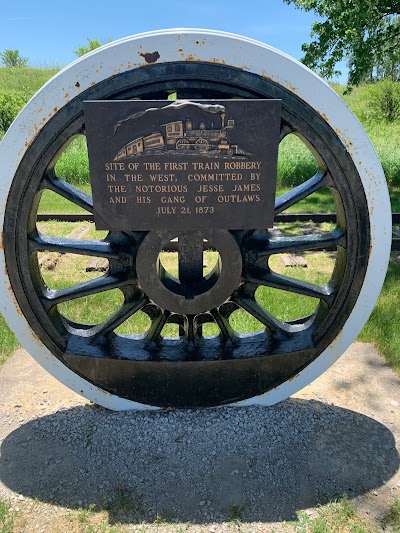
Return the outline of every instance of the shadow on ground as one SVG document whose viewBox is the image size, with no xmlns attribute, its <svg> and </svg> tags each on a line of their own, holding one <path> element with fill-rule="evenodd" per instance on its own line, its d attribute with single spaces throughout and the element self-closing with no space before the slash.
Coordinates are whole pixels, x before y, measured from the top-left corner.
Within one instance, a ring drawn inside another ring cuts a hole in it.
<svg viewBox="0 0 400 533">
<path fill-rule="evenodd" d="M 346 494 L 351 497 L 382 485 L 393 476 L 399 467 L 399 458 L 393 435 L 387 427 L 370 418 L 355 412 L 316 401 L 290 399 L 272 408 L 223 408 L 216 410 L 162 412 L 117 413 L 88 406 L 65 410 L 28 422 L 11 433 L 1 445 L 0 476 L 2 483 L 14 491 L 38 500 L 72 508 L 85 507 L 95 502 L 97 510 L 108 509 L 110 522 L 152 522 L 156 516 L 198 523 L 227 520 L 239 512 L 246 521 L 272 522 L 295 519 L 297 510 L 323 503 Z"/>
</svg>

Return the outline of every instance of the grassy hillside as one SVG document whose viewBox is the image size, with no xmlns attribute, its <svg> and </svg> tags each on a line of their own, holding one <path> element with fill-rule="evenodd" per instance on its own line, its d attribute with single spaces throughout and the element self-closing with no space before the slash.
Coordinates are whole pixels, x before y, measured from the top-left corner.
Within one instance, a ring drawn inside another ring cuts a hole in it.
<svg viewBox="0 0 400 533">
<path fill-rule="evenodd" d="M 382 99 L 379 106 L 377 100 L 378 96 L 375 85 L 368 84 L 356 88 L 348 95 L 344 94 L 345 86 L 333 85 L 334 90 L 341 96 L 362 124 L 371 140 L 377 152 L 382 164 L 389 187 L 400 187 L 400 151 L 399 147 L 400 129 L 400 115 L 397 120 L 389 121 L 385 118 L 385 111 L 388 112 L 389 105 L 400 106 L 400 95 L 395 96 L 394 101 L 390 102 L 390 97 L 395 95 L 386 94 L 383 90 L 379 95 Z M 396 89 L 400 91 L 400 84 L 392 84 Z M 389 99 L 386 103 L 384 99 Z"/>
<path fill-rule="evenodd" d="M 13 91 L 17 93 L 27 93 L 32 96 L 52 77 L 59 71 L 56 69 L 49 69 L 51 70 L 28 68 L 0 68 L 0 91 Z"/>
</svg>

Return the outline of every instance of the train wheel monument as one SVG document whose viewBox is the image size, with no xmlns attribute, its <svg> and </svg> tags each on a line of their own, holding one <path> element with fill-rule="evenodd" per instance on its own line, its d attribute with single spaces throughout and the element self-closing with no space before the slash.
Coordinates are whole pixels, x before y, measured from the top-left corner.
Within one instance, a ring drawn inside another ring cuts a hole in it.
<svg viewBox="0 0 400 533">
<path fill-rule="evenodd" d="M 139 35 L 111 43 L 79 59 L 61 71 L 36 94 L 19 115 L 0 144 L 2 241 L 1 310 L 20 342 L 36 360 L 65 385 L 100 405 L 117 410 L 262 404 L 273 405 L 301 389 L 331 366 L 356 338 L 376 303 L 386 273 L 391 241 L 391 209 L 383 171 L 367 135 L 344 103 L 324 81 L 293 59 L 267 45 L 230 34 L 200 30 L 169 30 Z M 48 191 L 93 214 L 97 230 L 104 233 L 98 239 L 84 240 L 42 233 L 38 225 L 38 208 L 42 195 Z M 272 229 L 277 216 L 319 191 L 330 191 L 335 206 L 336 224 L 312 234 L 277 234 Z M 65 287 L 48 287 L 37 262 L 42 252 L 57 252 L 107 259 L 108 269 L 102 276 Z M 279 144 L 294 135 L 310 149 L 317 164 L 316 173 L 282 194 L 275 194 Z M 312 282 L 276 272 L 274 260 L 278 255 L 329 250 L 335 264 L 326 278 Z M 56 163 L 77 135 L 87 136 L 92 195 L 59 177 Z M 65 315 L 63 304 L 116 289 L 122 302 L 99 323 L 88 317 L 80 322 Z M 304 296 L 314 303 L 298 316 L 283 320 L 269 305 L 268 291 Z M 147 316 L 148 326 L 141 334 L 122 334 L 117 329 L 140 312 Z M 178 244 L 178 273 L 170 273 L 160 257 L 172 241 Z M 232 318 L 239 311 L 258 323 L 260 328 L 238 333 Z M 204 249 L 212 249 L 217 257 L 211 271 L 203 273 Z M 166 336 L 164 327 L 171 324 L 178 329 L 175 337 Z"/>
</svg>

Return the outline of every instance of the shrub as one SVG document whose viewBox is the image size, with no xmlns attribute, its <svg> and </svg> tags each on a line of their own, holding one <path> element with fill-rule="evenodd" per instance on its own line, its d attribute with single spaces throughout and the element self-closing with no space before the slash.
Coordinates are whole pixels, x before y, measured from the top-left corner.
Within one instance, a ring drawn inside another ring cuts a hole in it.
<svg viewBox="0 0 400 533">
<path fill-rule="evenodd" d="M 104 44 L 108 43 L 112 41 L 112 39 L 102 42 L 97 39 L 91 39 L 88 37 L 85 39 L 87 40 L 87 44 L 79 47 L 73 50 L 74 53 L 79 57 L 80 57 L 100 47 Z"/>
<path fill-rule="evenodd" d="M 13 92 L 2 91 L 4 92 L 0 92 L 0 132 L 5 133 L 10 126 L 13 121 L 22 108 L 26 103 L 28 99 L 26 95 Z"/>
<path fill-rule="evenodd" d="M 367 102 L 368 108 L 366 117 L 375 120 L 381 120 L 383 119 L 389 122 L 392 122 L 400 117 L 400 82 L 395 82 L 390 79 L 385 79 L 368 87 L 367 98 Z"/>
<path fill-rule="evenodd" d="M 7 67 L 25 67 L 28 62 L 27 58 L 21 56 L 19 50 L 14 50 L 6 49 L 4 52 L 0 53 L 0 57 L 4 66 Z"/>
</svg>

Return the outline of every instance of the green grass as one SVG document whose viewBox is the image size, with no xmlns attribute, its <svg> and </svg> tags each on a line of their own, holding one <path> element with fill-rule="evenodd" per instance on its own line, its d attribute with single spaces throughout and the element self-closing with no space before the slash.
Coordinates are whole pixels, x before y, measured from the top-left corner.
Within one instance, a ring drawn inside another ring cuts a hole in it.
<svg viewBox="0 0 400 533">
<path fill-rule="evenodd" d="M 0 500 L 0 523 L 1 533 L 13 533 L 14 529 L 14 514 L 11 509 L 10 504 L 4 501 L 5 500 Z"/>
<path fill-rule="evenodd" d="M 393 532 L 400 532 L 400 499 L 395 499 L 392 503 L 387 514 L 383 519 L 382 524 L 385 528 L 391 527 Z"/>
<path fill-rule="evenodd" d="M 390 198 L 392 211 L 393 213 L 397 213 L 400 212 L 400 187 L 393 187 L 389 189 Z"/>
<path fill-rule="evenodd" d="M 399 308 L 400 294 L 400 263 L 397 258 L 393 258 L 390 262 L 385 282 L 377 303 L 367 323 L 359 336 L 360 341 L 373 343 L 385 357 L 389 365 L 400 375 L 400 330 L 398 326 L 400 322 L 400 312 Z"/>
<path fill-rule="evenodd" d="M 28 94 L 32 96 L 52 77 L 58 72 L 58 69 L 47 69 L 25 68 L 4 68 L 0 68 L 0 90 L 13 91 Z"/>
<path fill-rule="evenodd" d="M 400 123 L 396 122 L 397 123 L 371 123 L 363 124 L 376 150 L 381 162 L 389 188 L 400 186 L 400 151 L 399 147 L 400 129 Z"/>
<path fill-rule="evenodd" d="M 320 189 L 301 201 L 284 211 L 283 214 L 290 213 L 335 213 L 336 211 L 334 200 L 332 195 L 329 189 Z M 276 198 L 291 190 L 291 188 L 285 187 L 276 189 Z"/>
<path fill-rule="evenodd" d="M 43 192 L 41 200 L 39 206 L 38 213 L 55 214 L 61 214 L 88 213 L 84 209 L 57 195 L 51 191 L 47 190 Z M 80 186 L 79 188 L 85 192 L 91 195 L 91 189 L 90 185 L 86 186 Z"/>
<path fill-rule="evenodd" d="M 317 167 L 315 159 L 310 151 L 300 139 L 294 135 L 288 135 L 279 145 L 278 165 L 277 174 L 277 183 L 279 187 L 291 187 L 299 184 L 311 177 L 317 172 Z"/>
<path fill-rule="evenodd" d="M 370 139 L 376 150 L 381 162 L 389 187 L 400 187 L 400 152 L 398 140 L 400 133 L 400 121 L 396 121 L 389 123 L 384 120 L 371 119 L 369 102 L 371 85 L 366 84 L 353 89 L 349 95 L 343 95 L 345 86 L 333 85 L 334 89 L 344 100 L 360 121 L 365 129 Z"/>
<path fill-rule="evenodd" d="M 73 139 L 71 143 L 66 148 L 57 162 L 55 170 L 58 176 L 70 183 L 77 185 L 89 186 L 89 166 L 86 142 L 85 136 L 81 135 Z"/>
<path fill-rule="evenodd" d="M 355 509 L 351 502 L 346 498 L 342 498 L 337 501 L 331 503 L 317 508 L 316 514 L 311 516 L 305 512 L 298 512 L 298 521 L 289 523 L 295 528 L 295 531 L 305 533 L 343 533 L 347 532 L 352 533 L 373 533 L 374 529 L 365 521 L 356 514 Z"/>
<path fill-rule="evenodd" d="M 13 332 L 11 331 L 2 315 L 0 315 L 0 366 L 4 363 L 11 354 L 15 351 L 19 344 Z"/>
</svg>

